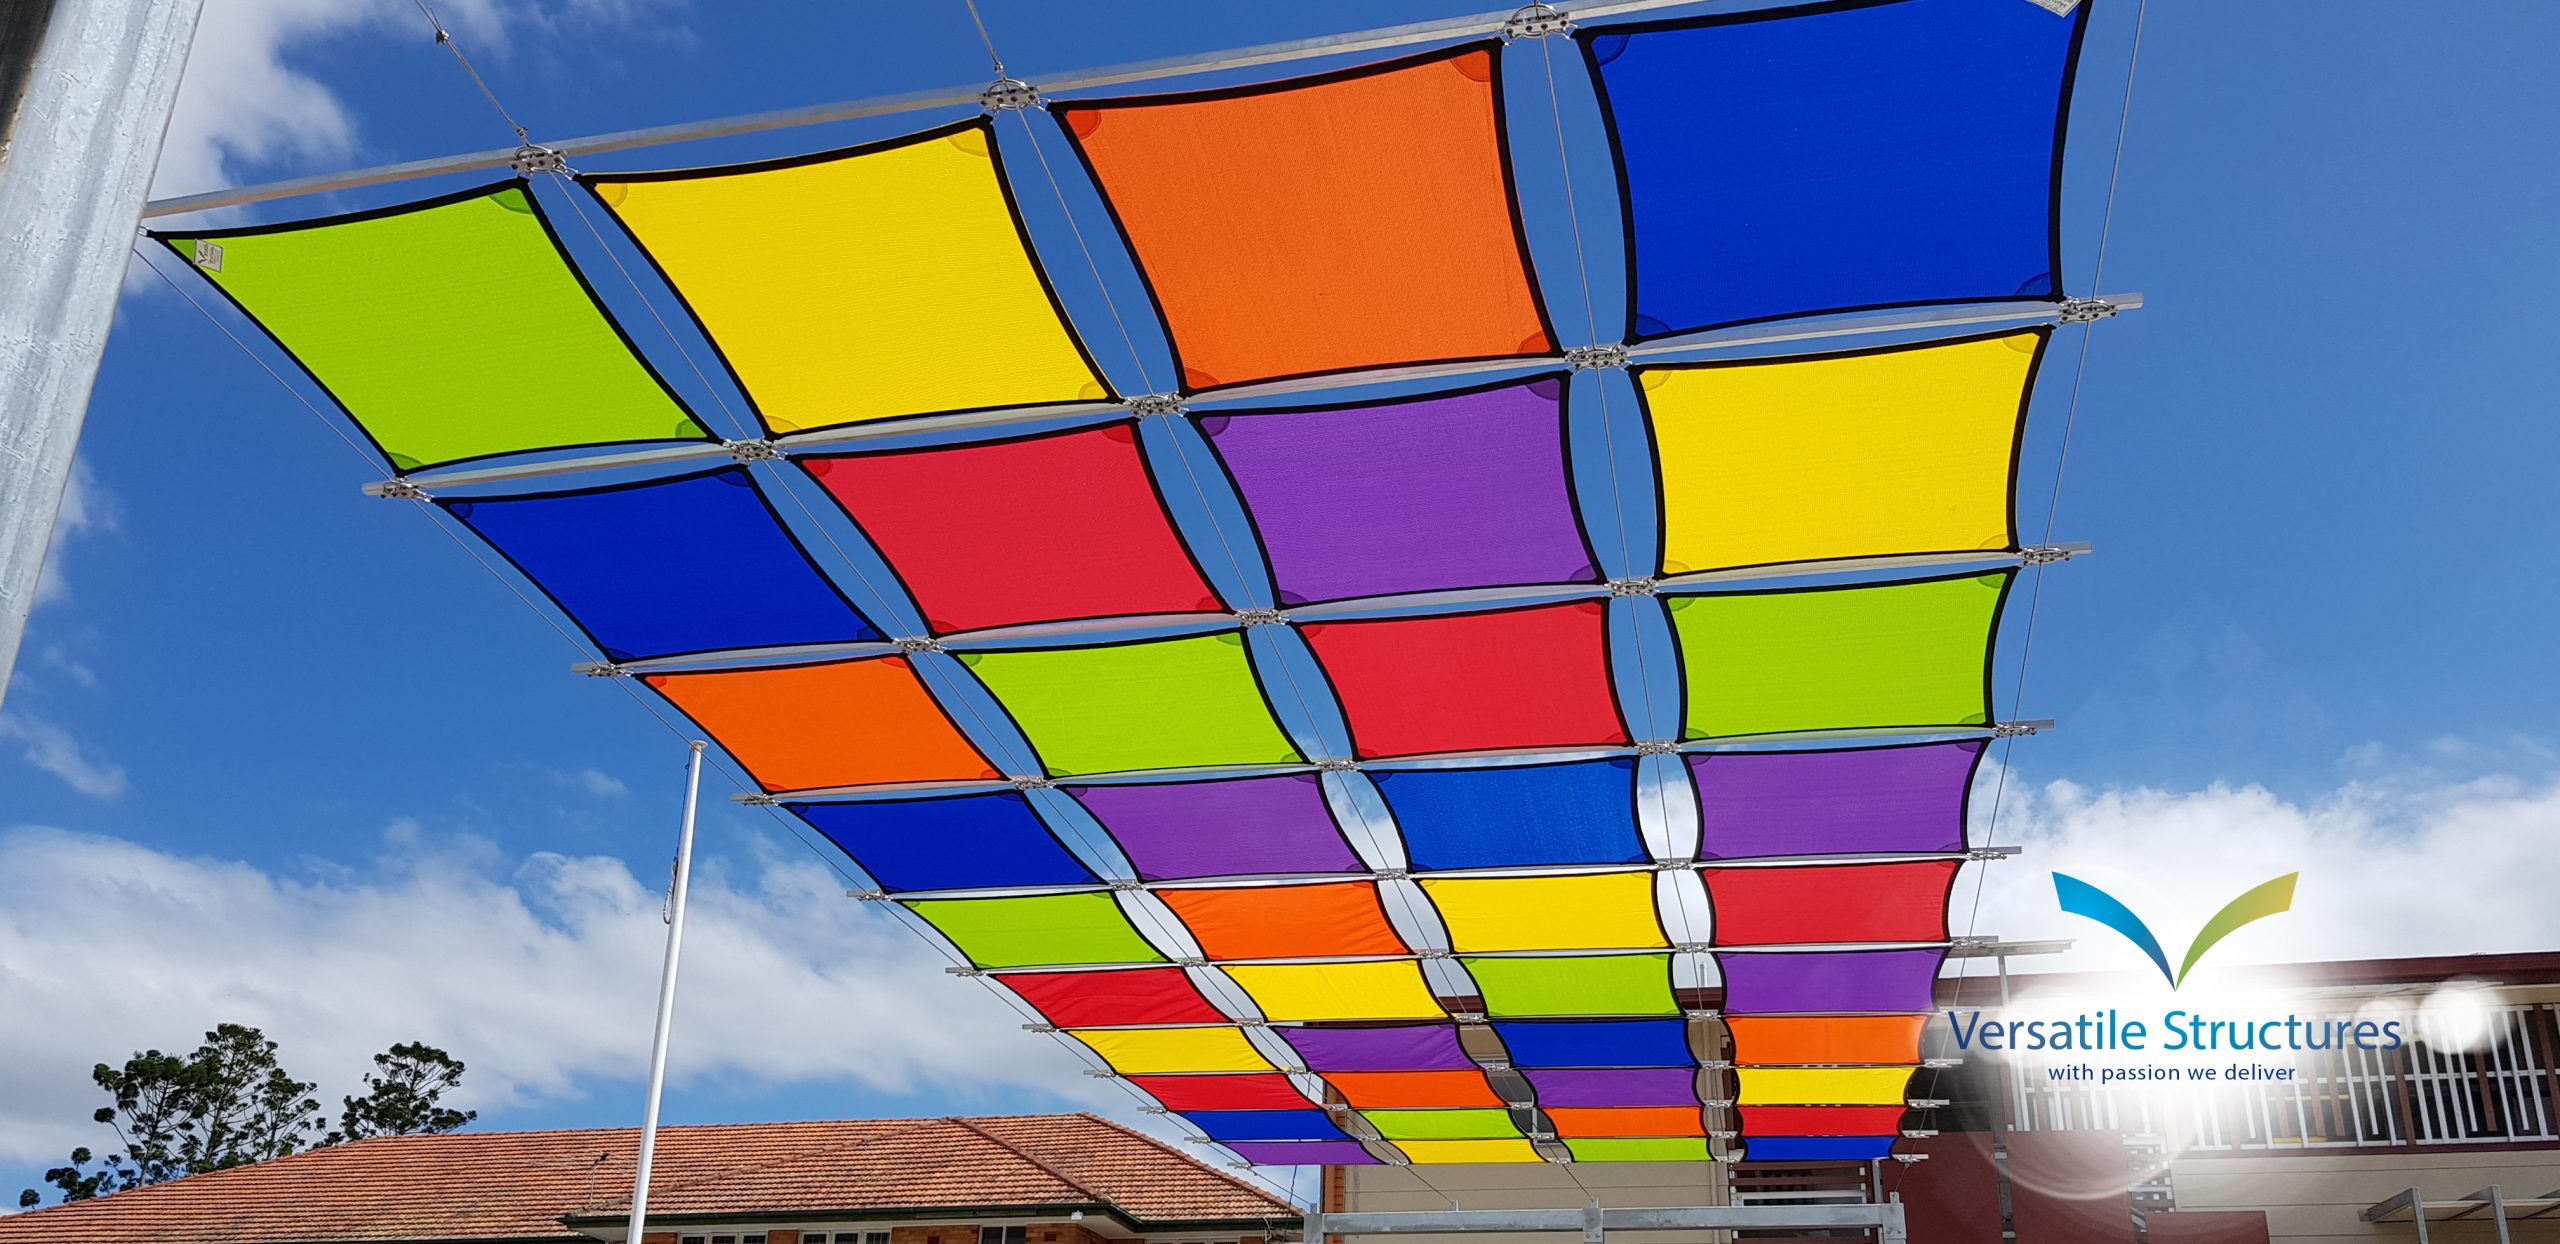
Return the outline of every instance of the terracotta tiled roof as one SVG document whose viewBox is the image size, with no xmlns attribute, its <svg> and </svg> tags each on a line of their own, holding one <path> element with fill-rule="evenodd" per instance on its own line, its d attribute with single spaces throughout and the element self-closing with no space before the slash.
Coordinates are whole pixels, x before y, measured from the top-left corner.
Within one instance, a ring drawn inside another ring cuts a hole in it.
<svg viewBox="0 0 2560 1244">
<path fill-rule="evenodd" d="M 682 1126 L 662 1128 L 652 1183 L 651 1218 L 770 1214 L 781 1220 L 933 1209 L 1059 1208 L 1113 1211 L 1136 1226 L 1183 1223 L 1295 1224 L 1295 1207 L 1141 1134 L 1088 1114 Z M 586 1240 L 563 1220 L 604 1222 L 627 1214 L 635 1128 L 377 1138 L 0 1219 L 0 1244 L 302 1244 L 313 1241 Z"/>
</svg>

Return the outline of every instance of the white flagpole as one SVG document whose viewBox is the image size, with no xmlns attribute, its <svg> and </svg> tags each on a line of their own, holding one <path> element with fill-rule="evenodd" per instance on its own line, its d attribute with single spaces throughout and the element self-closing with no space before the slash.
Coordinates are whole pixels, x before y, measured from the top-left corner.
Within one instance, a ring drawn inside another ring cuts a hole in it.
<svg viewBox="0 0 2560 1244">
<path fill-rule="evenodd" d="M 651 1057 L 648 1071 L 646 1102 L 626 1237 L 627 1244 L 641 1244 L 644 1228 L 682 942 L 701 771 L 705 741 L 691 741 L 687 783 L 678 848 L 668 900 L 667 935 Z"/>
</svg>

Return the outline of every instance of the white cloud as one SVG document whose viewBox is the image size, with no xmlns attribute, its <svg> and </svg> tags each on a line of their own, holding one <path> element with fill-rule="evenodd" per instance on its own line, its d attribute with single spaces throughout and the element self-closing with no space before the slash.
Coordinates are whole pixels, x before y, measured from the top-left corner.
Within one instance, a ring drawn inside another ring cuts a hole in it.
<svg viewBox="0 0 2560 1244">
<path fill-rule="evenodd" d="M 412 0 L 207 0 L 152 190 L 155 198 L 195 193 L 236 183 L 243 162 L 298 161 L 313 168 L 352 162 L 362 151 L 362 136 L 346 105 L 330 84 L 290 63 L 294 50 L 334 37 L 369 31 L 443 62 L 450 54 L 432 44 L 431 28 Z M 652 30 L 664 33 L 662 10 L 679 6 L 684 0 L 429 0 L 432 8 L 486 73 L 507 65 L 511 37 L 518 31 L 590 28 L 649 16 Z M 457 146 L 487 146 L 495 117 L 475 113 Z M 456 104 L 482 107 L 457 65 L 439 63 L 433 69 L 453 74 Z M 491 83 L 508 99 L 503 80 Z"/>
<path fill-rule="evenodd" d="M 2148 923 L 2175 961 L 2195 931 L 2225 903 L 2259 883 L 2288 872 L 2301 873 L 2291 913 L 2245 927 L 2215 951 L 2214 963 L 2290 962 L 2544 950 L 2560 945 L 2560 906 L 2550 902 L 2552 864 L 2560 843 L 2560 786 L 2543 748 L 2523 743 L 2494 749 L 2439 740 L 2411 759 L 2361 749 L 2349 757 L 2356 778 L 2315 800 L 2286 800 L 2259 786 L 2215 785 L 2202 790 L 2091 789 L 2063 780 L 2026 790 L 2013 777 L 1999 839 L 2025 847 L 2018 859 L 1987 865 L 1979 932 L 2011 939 L 2073 938 L 2079 945 L 2065 957 L 2020 962 L 2022 969 L 2105 968 L 2151 971 L 2140 953 L 2101 926 L 2058 910 L 2048 872 L 2067 872 L 2116 895 Z M 1958 888 L 1953 923 L 1963 932 L 1973 887 L 1970 880 Z M 2475 762 L 2489 755 L 2533 776 L 2479 772 Z"/>
<path fill-rule="evenodd" d="M 373 1053 L 398 1040 L 426 1040 L 469 1063 L 462 1105 L 483 1108 L 575 1096 L 585 1076 L 637 1077 L 645 1068 L 663 937 L 659 898 L 616 859 L 542 854 L 505 862 L 482 840 L 440 839 L 407 825 L 385 836 L 388 854 L 345 875 L 304 882 L 235 861 L 180 857 L 125 841 L 32 827 L 0 833 L 0 1047 L 11 1051 L 10 1092 L 0 1096 L 0 1157 L 33 1164 L 97 1139 L 88 1066 L 139 1048 L 189 1049 L 204 1030 L 226 1019 L 260 1026 L 281 1044 L 289 1071 L 320 1082 L 326 1101 L 353 1086 Z M 944 975 L 942 957 L 876 907 L 843 899 L 841 883 L 813 861 L 769 860 L 736 880 L 706 869 L 694 887 L 670 1076 L 679 1082 L 731 1075 L 769 1083 L 849 1082 L 884 1091 L 1032 1088 L 1125 1110 L 1125 1094 L 1079 1074 L 1082 1064 L 1053 1038 L 1020 1032 L 1021 1016 L 980 986 Z"/>
<path fill-rule="evenodd" d="M 125 794 L 127 779 L 124 767 L 108 759 L 94 754 L 66 729 L 18 710 L 0 717 L 0 738 L 24 744 L 23 758 L 30 764 L 61 779 L 79 793 L 101 799 L 115 800 Z"/>
<path fill-rule="evenodd" d="M 628 794 L 628 787 L 622 780 L 595 768 L 590 767 L 572 771 L 555 771 L 552 775 L 554 781 L 563 788 L 583 793 L 599 799 L 620 799 Z"/>
<path fill-rule="evenodd" d="M 113 495 L 101 486 L 84 461 L 75 458 L 51 530 L 44 564 L 40 572 L 33 602 L 36 608 L 68 598 L 70 589 L 63 570 L 66 544 L 75 537 L 112 532 L 120 527 L 121 509 Z"/>
</svg>

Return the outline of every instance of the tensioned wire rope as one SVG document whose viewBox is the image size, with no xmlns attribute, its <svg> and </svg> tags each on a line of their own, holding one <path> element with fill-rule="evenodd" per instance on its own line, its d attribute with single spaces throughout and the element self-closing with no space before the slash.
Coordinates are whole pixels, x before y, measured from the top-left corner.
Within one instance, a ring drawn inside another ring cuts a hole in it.
<svg viewBox="0 0 2560 1244">
<path fill-rule="evenodd" d="M 150 259 L 145 248 L 137 244 L 133 252 L 143 259 L 144 264 L 225 338 L 318 421 L 325 426 L 371 471 L 375 465 L 373 459 L 341 428 L 223 323 L 201 302 Z M 436 515 L 430 514 L 430 522 L 468 555 L 472 561 L 545 623 L 568 646 L 582 658 L 593 655 L 553 617 L 536 603 Z M 755 803 L 848 885 L 861 884 L 838 863 L 837 855 L 812 843 L 805 833 L 768 800 L 756 799 Z M 1080 1042 L 1059 1033 L 1058 1042 L 1072 1050 L 1095 1071 L 1138 1099 L 1142 1105 L 1153 1105 L 1143 1093 L 1116 1073 L 1105 1059 Z M 422 3 L 420 8 L 435 28 L 438 43 L 449 47 L 504 120 L 522 138 L 525 134 L 472 67 L 458 45 Z M 908 923 L 918 918 L 900 908 L 896 922 L 943 957 L 953 967 L 974 973 L 974 966 L 939 939 Z M 678 726 L 625 679 L 617 677 L 613 680 L 673 737 L 690 742 L 693 735 Z M 1044 1029 L 1052 1027 L 1016 995 L 991 982 L 986 987 L 1025 1020 Z M 745 780 L 718 759 L 706 757 L 709 766 L 743 795 L 762 796 L 762 790 Z M 1296 1191 L 1264 1176 L 1256 1169 L 1246 1165 L 1245 1172 L 1286 1199 L 1295 1197 Z M 733 423 L 738 419 L 716 387 L 705 381 L 705 388 Z M 837 553 L 861 576 L 861 566 L 837 547 Z M 668 327 L 653 306 L 649 309 L 663 331 Z M 413 498 L 414 504 L 433 510 L 432 504 L 423 497 Z M 687 361 L 700 378 L 702 373 L 687 354 Z M 865 576 L 865 588 L 877 595 Z M 677 340 L 669 330 L 670 340 Z M 804 517 L 809 512 L 803 504 Z M 679 340 L 676 348 L 683 351 Z M 574 196 L 567 196 L 574 205 Z"/>
<path fill-rule="evenodd" d="M 1151 371 L 1135 345 L 1133 337 L 1061 185 L 1028 118 L 1026 109 L 1014 109 L 1026 143 L 1031 147 L 1060 212 L 1144 387 L 1152 394 L 1156 391 Z M 1255 581 L 1242 570 L 1242 563 L 1227 536 L 1225 526 L 1209 499 L 1178 430 L 1172 426 L 1174 415 L 1162 415 L 1166 422 L 1165 436 L 1202 512 L 1202 517 L 1216 540 L 1238 586 L 1249 586 Z M 1377 894 L 1395 893 L 1398 904 L 1422 931 L 1437 927 L 1445 933 L 1447 926 L 1425 898 L 1419 900 L 1403 886 L 1389 886 L 1383 878 L 1375 883 Z M 1309 731 L 1323 738 L 1322 723 L 1297 679 L 1287 653 L 1276 653 L 1272 663 L 1278 667 Z M 999 82 L 1011 79 L 973 0 L 962 0 Z M 1371 820 L 1365 801 L 1348 799 L 1372 843 L 1387 838 Z M 1405 1169 L 1415 1172 L 1415 1177 L 1438 1196 L 1447 1194 L 1419 1171 L 1422 1164 L 1409 1162 Z M 1336 709 L 1343 717 L 1347 734 L 1347 710 Z M 1396 1142 L 1380 1137 L 1381 1142 L 1393 1146 Z M 1401 847 L 1401 835 L 1394 836 Z M 1454 969 L 1464 975 L 1463 967 Z"/>
<path fill-rule="evenodd" d="M 2090 289 L 2093 297 L 2103 276 L 2149 0 L 2138 0 L 2128 48 L 2126 71 L 2095 248 Z M 2093 321 L 2083 326 L 2055 462 L 2054 476 L 2040 543 L 2051 544 L 2088 355 L 2097 324 Z M 2012 718 L 2021 715 L 2046 565 L 2037 564 L 2031 580 L 2029 602 L 2021 636 L 2019 664 L 2012 687 Z M 1982 846 L 1995 845 L 2017 735 L 2004 739 Z M 1978 872 L 1966 923 L 1966 938 L 1974 937 L 1988 877 L 1987 870 Z M 1971 972 L 1957 975 L 1950 994 L 1950 1006 L 1960 1005 Z M 1934 1098 L 1945 1073 L 1943 1068 L 1932 1069 L 1930 1097 Z"/>
<path fill-rule="evenodd" d="M 1586 327 L 1587 345 L 1601 345 L 1584 239 L 1579 224 L 1579 214 L 1550 41 L 1563 35 L 1553 31 L 1527 36 L 1538 40 L 1554 137 L 1560 186 L 1565 204 Z M 1621 567 L 1632 576 L 1650 579 L 1632 560 L 1609 395 L 1609 368 L 1593 368 L 1592 388 L 1598 397 L 1604 461 L 1610 490 L 1610 505 Z M 1668 616 L 1656 597 L 1648 593 L 1632 599 L 1654 600 L 1654 608 L 1633 607 L 1628 611 L 1629 627 L 1637 664 L 1638 682 L 1648 728 L 1659 726 L 1645 638 L 1649 613 L 1655 616 Z M 1687 893 L 1675 872 L 1661 874 L 1684 945 L 1697 943 L 1688 914 Z M 1656 813 L 1666 857 L 1673 853 L 1669 784 L 1658 772 L 1654 784 Z M 1684 782 L 1692 781 L 1683 771 L 1686 765 L 1675 752 L 1667 758 L 1674 776 Z M 1711 1160 L 1702 1173 L 1702 1183 L 1710 1183 L 1715 1165 Z M 1675 721 L 1669 727 L 1676 740 L 1685 723 Z M 1676 973 L 1673 983 L 1675 1005 L 1679 1004 Z M 1701 1058 L 1694 1045 L 1690 1052 L 1694 1061 Z M 1640 769 L 1644 758 L 1640 751 L 1637 762 Z M 1700 1118 L 1705 1117 L 1702 1097 Z M 1683 1007 L 1684 1026 L 1688 1015 Z M 1676 950 L 1672 962 L 1678 962 Z"/>
</svg>

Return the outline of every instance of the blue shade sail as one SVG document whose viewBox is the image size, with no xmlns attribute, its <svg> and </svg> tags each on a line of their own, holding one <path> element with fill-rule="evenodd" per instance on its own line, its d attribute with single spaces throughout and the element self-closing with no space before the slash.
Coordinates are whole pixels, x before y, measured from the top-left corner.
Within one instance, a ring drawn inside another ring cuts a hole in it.
<svg viewBox="0 0 2560 1244">
<path fill-rule="evenodd" d="M 551 598 L 610 660 L 625 661 L 737 649 L 872 641 L 884 638 L 821 572 L 755 486 L 744 468 L 728 467 L 642 483 L 555 492 L 434 501 L 493 547 Z"/>
<path fill-rule="evenodd" d="M 1005 792 L 954 797 L 838 803 L 785 804 L 848 854 L 887 891 L 1097 884 L 1097 875 L 1062 846 L 1021 792 Z"/>
<path fill-rule="evenodd" d="M 2088 5 L 2065 17 L 2023 1 L 1881 0 L 1589 29 L 1576 34 L 1597 72 L 1617 154 L 1630 252 L 1629 339 L 1803 314 L 1937 303 L 2057 297 L 2059 168 L 2065 101 Z"/>
<path fill-rule="evenodd" d="M 1789 1137 L 1781 1136 L 1753 1136 L 1746 1140 L 1744 1157 L 1751 1161 L 1827 1161 L 1838 1160 L 1869 1161 L 1881 1159 L 1890 1155 L 1897 1138 L 1892 1136 Z"/>
<path fill-rule="evenodd" d="M 1213 1141 L 1300 1141 L 1349 1139 L 1323 1110 L 1244 1110 L 1189 1112 L 1181 1116 Z"/>
<path fill-rule="evenodd" d="M 1657 1020 L 1496 1022 L 1492 1026 L 1509 1050 L 1511 1064 L 1519 1068 L 1661 1067 L 1695 1065 L 1684 1019 Z"/>
<path fill-rule="evenodd" d="M 1635 817 L 1636 763 L 1632 758 L 1497 768 L 1422 769 L 1376 772 L 1371 775 L 1405 838 L 1412 868 L 1424 870 L 1509 866 L 1632 863 L 1649 859 Z"/>
</svg>

